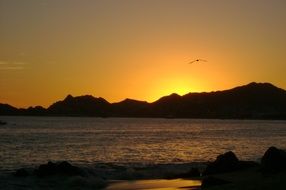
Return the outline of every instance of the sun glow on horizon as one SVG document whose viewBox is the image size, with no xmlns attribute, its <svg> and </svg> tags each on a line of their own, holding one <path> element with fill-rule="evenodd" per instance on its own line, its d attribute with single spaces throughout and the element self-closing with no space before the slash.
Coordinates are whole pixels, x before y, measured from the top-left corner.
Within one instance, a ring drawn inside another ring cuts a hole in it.
<svg viewBox="0 0 286 190">
<path fill-rule="evenodd" d="M 152 87 L 150 91 L 150 94 L 145 98 L 149 101 L 147 102 L 153 102 L 159 99 L 164 96 L 167 96 L 174 93 L 180 95 L 180 96 L 193 92 L 202 92 L 205 86 L 196 86 L 200 84 L 201 83 L 193 83 L 188 80 L 181 78 L 177 77 L 179 78 L 165 78 L 165 80 L 161 79 L 158 79 L 158 80 Z"/>
<path fill-rule="evenodd" d="M 227 89 L 252 82 L 266 81 L 286 89 L 286 56 L 285 52 L 286 42 L 285 7 L 286 1 L 273 0 L 233 1 L 222 0 L 218 1 L 209 0 L 203 1 L 198 0 L 186 1 L 165 0 L 149 1 L 140 0 L 136 1 L 128 0 L 123 2 L 115 0 L 107 1 L 102 0 L 81 2 L 65 0 L 59 1 L 35 1 L 9 0 L 1 2 L 0 10 L 3 22 L 0 22 L 0 103 L 7 103 L 17 107 L 24 107 L 40 105 L 46 107 L 70 94 L 74 96 L 90 94 L 96 97 L 102 97 L 110 102 L 118 102 L 128 98 L 152 102 L 170 94 L 175 93 L 182 95 L 192 92 L 206 92 Z M 187 63 L 197 59 L 204 59 L 208 62 Z"/>
</svg>

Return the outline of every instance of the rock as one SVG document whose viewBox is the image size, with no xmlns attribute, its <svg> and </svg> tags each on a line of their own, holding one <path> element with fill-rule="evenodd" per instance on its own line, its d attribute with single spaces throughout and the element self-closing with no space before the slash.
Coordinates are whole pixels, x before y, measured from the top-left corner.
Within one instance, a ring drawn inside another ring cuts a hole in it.
<svg viewBox="0 0 286 190">
<path fill-rule="evenodd" d="M 38 169 L 35 170 L 35 174 L 40 177 L 55 175 L 66 175 L 71 176 L 82 175 L 82 174 L 79 168 L 71 165 L 71 164 L 66 161 L 62 161 L 64 162 L 56 163 L 49 162 L 46 164 L 40 165 Z"/>
<path fill-rule="evenodd" d="M 22 168 L 22 169 L 15 170 L 17 171 L 14 173 L 14 176 L 19 177 L 26 177 L 30 175 L 30 174 L 27 170 Z"/>
<path fill-rule="evenodd" d="M 235 154 L 232 152 L 230 151 L 218 156 L 215 161 L 209 164 L 206 169 L 204 173 L 204 175 L 206 175 L 220 173 L 235 171 L 235 170 L 239 169 L 239 161 Z"/>
<path fill-rule="evenodd" d="M 201 187 L 202 189 L 207 188 L 214 186 L 222 185 L 226 184 L 231 183 L 231 182 L 218 178 L 210 176 L 208 177 L 207 177 L 202 180 L 202 184 Z"/>
<path fill-rule="evenodd" d="M 263 173 L 273 173 L 282 171 L 286 171 L 286 152 L 282 150 L 275 147 L 270 147 L 265 153 L 262 158 L 261 163 L 261 169 Z"/>
<path fill-rule="evenodd" d="M 0 125 L 6 125 L 7 123 L 8 122 L 2 121 L 0 119 Z"/>
<path fill-rule="evenodd" d="M 75 190 L 93 190 L 104 189 L 108 184 L 109 183 L 105 180 L 101 178 L 95 177 L 87 177 L 77 176 L 73 176 L 69 178 L 64 182 L 64 188 L 60 188 L 62 189 Z"/>
<path fill-rule="evenodd" d="M 62 172 L 63 173 L 71 175 L 75 175 L 79 174 L 79 170 L 80 171 L 78 167 L 72 166 L 69 162 L 65 161 L 64 161 L 58 164 L 58 170 Z"/>
<path fill-rule="evenodd" d="M 46 163 L 48 164 L 44 164 L 40 165 L 38 169 L 36 171 L 35 169 L 35 174 L 38 176 L 47 176 L 56 174 L 58 172 L 57 169 L 56 164 L 51 162 Z"/>
<path fill-rule="evenodd" d="M 254 167 L 258 167 L 261 165 L 256 162 L 252 161 L 239 161 L 239 165 L 238 169 L 240 170 L 241 169 L 245 169 Z"/>
</svg>

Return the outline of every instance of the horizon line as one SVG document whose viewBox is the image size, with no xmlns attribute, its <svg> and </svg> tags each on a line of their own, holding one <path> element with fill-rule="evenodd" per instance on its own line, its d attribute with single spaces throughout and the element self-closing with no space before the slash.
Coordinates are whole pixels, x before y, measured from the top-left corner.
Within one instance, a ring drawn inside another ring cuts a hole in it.
<svg viewBox="0 0 286 190">
<path fill-rule="evenodd" d="M 131 98 L 127 98 L 123 99 L 120 101 L 110 102 L 106 99 L 100 96 L 95 96 L 91 94 L 87 94 L 83 95 L 74 96 L 70 94 L 66 95 L 63 99 L 57 100 L 53 102 L 46 107 L 39 105 L 23 107 L 16 107 L 8 103 L 1 103 L 0 101 L 0 104 L 8 105 L 18 109 L 26 109 L 30 108 L 41 107 L 45 109 L 47 109 L 52 105 L 57 102 L 63 101 L 69 96 L 71 96 L 73 98 L 86 96 L 90 96 L 94 98 L 101 98 L 111 104 L 114 104 L 122 102 L 126 100 L 132 100 L 141 102 L 145 102 L 150 104 L 155 102 L 159 100 L 164 97 L 166 97 L 172 95 L 176 95 L 180 97 L 190 94 L 205 93 L 212 93 L 217 92 L 226 91 L 246 86 L 253 84 L 266 84 L 271 85 L 277 88 L 285 90 L 285 89 L 278 87 L 269 82 L 252 82 L 242 85 L 240 85 L 226 89 L 222 90 L 205 91 L 197 92 L 189 92 L 185 94 L 181 95 L 177 93 L 171 93 L 167 95 L 164 95 L 160 97 L 155 100 L 150 102 L 145 100 L 140 100 Z"/>
</svg>

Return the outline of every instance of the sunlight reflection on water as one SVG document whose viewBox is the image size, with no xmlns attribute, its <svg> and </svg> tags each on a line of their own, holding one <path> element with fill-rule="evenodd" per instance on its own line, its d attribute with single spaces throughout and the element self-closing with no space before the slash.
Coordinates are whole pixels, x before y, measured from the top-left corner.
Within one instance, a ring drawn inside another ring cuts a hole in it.
<svg viewBox="0 0 286 190">
<path fill-rule="evenodd" d="M 266 149 L 270 146 L 276 146 L 283 149 L 286 149 L 286 121 L 258 121 L 236 120 L 205 120 L 183 119 L 174 119 L 98 118 L 79 118 L 57 117 L 0 117 L 0 119 L 7 122 L 8 124 L 0 127 L 0 169 L 11 169 L 26 166 L 42 164 L 49 160 L 53 161 L 66 160 L 76 164 L 92 164 L 98 162 L 127 163 L 170 163 L 183 162 L 206 161 L 216 158 L 217 155 L 230 150 L 235 152 L 240 159 L 255 160 L 261 157 Z"/>
</svg>

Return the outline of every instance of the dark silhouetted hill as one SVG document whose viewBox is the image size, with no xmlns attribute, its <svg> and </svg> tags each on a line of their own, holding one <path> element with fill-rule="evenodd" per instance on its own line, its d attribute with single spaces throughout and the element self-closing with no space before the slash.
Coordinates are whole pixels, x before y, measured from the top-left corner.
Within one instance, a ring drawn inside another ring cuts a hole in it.
<svg viewBox="0 0 286 190">
<path fill-rule="evenodd" d="M 105 100 L 106 99 L 100 98 L 96 98 L 92 96 L 88 95 L 75 97 L 68 95 L 63 101 L 59 101 L 51 105 L 47 110 L 48 114 L 50 115 L 71 116 L 98 116 L 102 117 L 107 116 L 110 114 L 110 103 Z"/>
<path fill-rule="evenodd" d="M 164 97 L 153 103 L 154 110 L 159 111 L 165 116 L 174 117 L 199 118 L 252 118 L 254 119 L 259 118 L 263 119 L 274 118 L 278 119 L 282 118 L 286 118 L 286 91 L 276 87 L 268 83 L 251 83 L 244 86 L 234 88 L 229 90 L 206 93 L 190 93 L 180 97 L 172 95 Z"/>
<path fill-rule="evenodd" d="M 1 104 L 0 102 L 0 115 L 17 115 L 19 114 L 19 110 L 16 108 L 7 104 Z"/>
<path fill-rule="evenodd" d="M 196 93 L 190 93 L 182 96 L 175 94 L 163 97 L 156 101 L 151 103 L 129 99 L 116 103 L 110 103 L 102 98 L 96 98 L 90 95 L 74 97 L 68 95 L 64 100 L 56 102 L 46 109 L 39 107 L 24 109 L 18 109 L 6 104 L 0 104 L 0 115 L 41 115 L 64 116 L 87 116 L 110 117 L 151 117 L 174 118 L 209 118 L 232 119 L 286 119 L 286 91 L 269 83 L 251 83 L 247 85 L 238 87 L 228 90 L 212 92 Z"/>
<path fill-rule="evenodd" d="M 36 106 L 34 107 L 30 107 L 26 109 L 18 109 L 20 110 L 20 114 L 22 115 L 26 115 L 37 116 L 45 115 L 47 114 L 47 110 L 41 106 Z"/>
<path fill-rule="evenodd" d="M 118 103 L 113 103 L 112 106 L 112 115 L 110 116 L 119 117 L 148 117 L 149 115 L 149 104 L 145 101 L 141 101 L 129 99 L 126 99 Z"/>
</svg>

